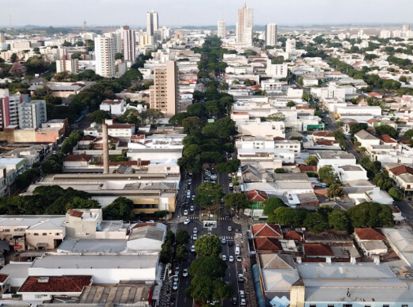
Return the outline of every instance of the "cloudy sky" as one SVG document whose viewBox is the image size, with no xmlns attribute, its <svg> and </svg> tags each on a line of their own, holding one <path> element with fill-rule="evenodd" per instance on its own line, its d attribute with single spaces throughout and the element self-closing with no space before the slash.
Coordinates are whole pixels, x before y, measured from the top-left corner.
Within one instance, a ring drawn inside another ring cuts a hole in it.
<svg viewBox="0 0 413 307">
<path fill-rule="evenodd" d="M 6 26 L 10 25 L 14 26 L 31 24 L 36 25 L 81 25 L 85 19 L 89 25 L 114 25 L 127 24 L 136 26 L 143 25 L 145 21 L 145 12 L 152 9 L 157 10 L 160 16 L 160 24 L 165 25 L 214 25 L 217 19 L 224 19 L 229 24 L 235 24 L 236 9 L 243 4 L 243 0 L 0 0 L 0 25 Z M 275 22 L 282 25 L 316 24 L 363 23 L 400 23 L 413 22 L 413 0 L 247 0 L 248 4 L 254 8 L 255 24 L 264 24 L 270 22 Z"/>
</svg>

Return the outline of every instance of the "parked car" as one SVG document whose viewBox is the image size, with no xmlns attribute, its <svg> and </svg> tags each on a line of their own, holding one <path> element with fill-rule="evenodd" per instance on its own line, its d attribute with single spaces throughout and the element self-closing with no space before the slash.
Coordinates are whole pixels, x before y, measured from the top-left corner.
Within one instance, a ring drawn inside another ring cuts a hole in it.
<svg viewBox="0 0 413 307">
<path fill-rule="evenodd" d="M 229 262 L 234 262 L 234 256 L 230 255 L 229 258 Z"/>
<path fill-rule="evenodd" d="M 183 270 L 182 275 L 183 277 L 187 277 L 188 275 L 188 269 L 186 268 L 184 269 Z"/>
<path fill-rule="evenodd" d="M 190 219 L 186 218 L 184 221 L 184 225 L 186 225 L 190 223 Z"/>
</svg>

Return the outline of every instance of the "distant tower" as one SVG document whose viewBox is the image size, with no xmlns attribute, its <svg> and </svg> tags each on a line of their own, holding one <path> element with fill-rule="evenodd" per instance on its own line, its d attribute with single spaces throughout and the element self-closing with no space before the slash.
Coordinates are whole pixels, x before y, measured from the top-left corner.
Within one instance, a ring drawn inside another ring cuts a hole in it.
<svg viewBox="0 0 413 307">
<path fill-rule="evenodd" d="M 221 38 L 225 38 L 226 36 L 226 25 L 224 20 L 219 20 L 217 23 L 217 36 Z"/>
<path fill-rule="evenodd" d="M 123 26 L 121 32 L 122 30 L 121 35 L 123 43 L 123 51 L 124 59 L 125 61 L 134 62 L 136 58 L 136 46 L 135 31 L 131 30 L 128 26 Z"/>
<path fill-rule="evenodd" d="M 113 78 L 115 75 L 115 41 L 113 36 L 103 36 L 101 35 L 96 37 L 94 42 L 95 44 L 95 56 L 96 74 L 106 78 Z"/>
<path fill-rule="evenodd" d="M 159 17 L 157 12 L 155 11 L 149 11 L 148 13 L 147 11 L 146 26 L 146 31 L 149 43 L 150 42 L 151 43 L 155 42 L 154 37 L 159 28 Z"/>
<path fill-rule="evenodd" d="M 87 20 L 83 21 L 83 31 L 86 32 L 87 26 L 87 22 L 85 21 Z"/>
<path fill-rule="evenodd" d="M 277 25 L 273 23 L 269 23 L 271 24 L 267 24 L 266 29 L 266 45 L 269 46 L 275 46 L 277 43 Z"/>
<path fill-rule="evenodd" d="M 246 46 L 252 46 L 253 44 L 253 9 L 247 7 L 246 2 L 243 7 L 238 10 L 238 14 L 236 28 L 236 39 L 237 43 Z"/>
</svg>

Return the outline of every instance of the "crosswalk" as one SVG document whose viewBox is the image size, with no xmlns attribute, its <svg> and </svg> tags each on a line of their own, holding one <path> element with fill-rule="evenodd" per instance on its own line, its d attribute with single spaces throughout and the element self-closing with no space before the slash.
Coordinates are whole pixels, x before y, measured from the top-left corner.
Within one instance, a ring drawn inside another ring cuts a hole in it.
<svg viewBox="0 0 413 307">
<path fill-rule="evenodd" d="M 221 217 L 217 218 L 217 220 L 222 221 L 231 221 L 231 217 L 225 216 L 226 217 Z M 184 218 L 188 218 L 190 220 L 200 220 L 199 216 L 189 215 L 191 216 L 187 216 Z"/>
</svg>

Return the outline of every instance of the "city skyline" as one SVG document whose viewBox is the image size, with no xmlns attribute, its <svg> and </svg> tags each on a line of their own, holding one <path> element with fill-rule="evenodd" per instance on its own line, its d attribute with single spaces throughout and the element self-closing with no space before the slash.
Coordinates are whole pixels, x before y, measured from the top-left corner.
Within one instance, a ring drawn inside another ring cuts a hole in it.
<svg viewBox="0 0 413 307">
<path fill-rule="evenodd" d="M 196 5 L 193 5 L 194 1 L 184 0 L 175 1 L 172 7 L 169 0 L 155 0 L 150 3 L 138 2 L 130 0 L 95 0 L 84 2 L 77 0 L 72 1 L 70 7 L 65 8 L 65 14 L 62 19 L 61 12 L 62 1 L 41 0 L 36 2 L 36 6 L 27 4 L 28 0 L 2 0 L 4 9 L 0 11 L 0 26 L 48 25 L 57 26 L 69 26 L 82 25 L 86 19 L 88 25 L 95 26 L 128 24 L 134 26 L 145 26 L 146 21 L 145 17 L 146 11 L 157 10 L 162 19 L 161 25 L 191 25 L 210 26 L 215 25 L 218 19 L 224 20 L 228 26 L 235 25 L 236 17 L 234 13 L 245 1 L 231 0 L 224 2 L 216 0 L 206 1 L 197 1 Z M 254 9 L 256 24 L 261 25 L 272 22 L 282 25 L 343 24 L 389 24 L 413 22 L 413 18 L 410 13 L 413 9 L 413 2 L 406 0 L 397 0 L 392 2 L 385 0 L 369 0 L 361 2 L 354 0 L 345 1 L 315 0 L 310 1 L 292 0 L 287 3 L 264 0 L 259 0 L 252 2 L 247 0 L 247 5 Z M 81 11 L 77 11 L 79 7 L 83 7 Z"/>
</svg>

